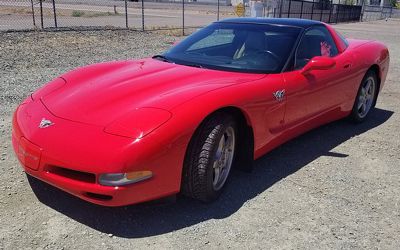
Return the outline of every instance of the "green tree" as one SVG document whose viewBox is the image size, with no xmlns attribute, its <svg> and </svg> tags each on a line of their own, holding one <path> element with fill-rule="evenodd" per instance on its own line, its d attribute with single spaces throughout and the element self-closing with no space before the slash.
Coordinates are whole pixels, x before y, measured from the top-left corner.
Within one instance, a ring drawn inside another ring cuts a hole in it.
<svg viewBox="0 0 400 250">
<path fill-rule="evenodd" d="M 397 0 L 390 0 L 390 5 L 394 7 L 398 7 Z"/>
</svg>

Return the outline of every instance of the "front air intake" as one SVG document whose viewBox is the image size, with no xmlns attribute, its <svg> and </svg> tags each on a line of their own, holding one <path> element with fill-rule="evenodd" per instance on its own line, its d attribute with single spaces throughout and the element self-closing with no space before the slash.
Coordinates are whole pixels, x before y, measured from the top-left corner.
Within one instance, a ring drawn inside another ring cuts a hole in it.
<svg viewBox="0 0 400 250">
<path fill-rule="evenodd" d="M 66 178 L 82 182 L 90 183 L 94 183 L 96 182 L 96 178 L 95 174 L 84 172 L 69 169 L 61 167 L 55 166 L 47 166 L 47 169 L 48 173 L 52 174 Z"/>
</svg>

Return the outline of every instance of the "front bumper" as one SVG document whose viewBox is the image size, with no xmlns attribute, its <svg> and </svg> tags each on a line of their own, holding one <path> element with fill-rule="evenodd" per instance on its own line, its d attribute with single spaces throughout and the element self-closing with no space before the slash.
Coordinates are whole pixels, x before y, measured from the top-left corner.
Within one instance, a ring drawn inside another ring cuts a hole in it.
<svg viewBox="0 0 400 250">
<path fill-rule="evenodd" d="M 14 113 L 12 139 L 14 150 L 26 173 L 89 202 L 107 206 L 119 206 L 138 203 L 159 198 L 177 193 L 180 188 L 181 168 L 184 152 L 182 147 L 174 147 L 170 145 L 160 148 L 165 142 L 150 137 L 140 142 L 127 138 L 108 134 L 103 132 L 103 128 L 77 122 L 69 121 L 55 116 L 46 109 L 40 100 L 35 101 L 27 100 Z M 99 185 L 98 176 L 104 173 L 115 173 L 148 170 L 153 171 L 153 177 L 144 181 L 124 186 L 116 187 Z M 51 120 L 55 125 L 42 129 L 38 127 L 43 118 Z"/>
</svg>

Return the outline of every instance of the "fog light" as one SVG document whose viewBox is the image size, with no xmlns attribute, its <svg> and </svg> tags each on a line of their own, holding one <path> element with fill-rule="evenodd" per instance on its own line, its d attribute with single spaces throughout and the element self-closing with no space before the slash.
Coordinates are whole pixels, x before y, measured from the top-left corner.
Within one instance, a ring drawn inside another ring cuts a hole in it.
<svg viewBox="0 0 400 250">
<path fill-rule="evenodd" d="M 99 183 L 102 185 L 109 186 L 121 186 L 130 184 L 142 181 L 148 179 L 152 177 L 152 172 L 150 171 L 134 171 L 136 172 L 122 173 L 114 173 L 104 174 L 100 175 L 99 179 Z"/>
</svg>

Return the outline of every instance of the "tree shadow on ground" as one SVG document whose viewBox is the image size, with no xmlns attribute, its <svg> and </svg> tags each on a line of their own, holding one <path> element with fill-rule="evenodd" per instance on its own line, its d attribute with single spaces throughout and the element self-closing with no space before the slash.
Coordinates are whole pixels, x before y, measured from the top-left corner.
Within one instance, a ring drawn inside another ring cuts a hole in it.
<svg viewBox="0 0 400 250">
<path fill-rule="evenodd" d="M 321 156 L 345 157 L 349 155 L 330 152 L 335 147 L 355 136 L 363 133 L 384 123 L 392 116 L 393 112 L 375 108 L 367 121 L 361 124 L 354 124 L 345 120 L 341 120 L 318 128 L 299 137 L 279 147 L 256 161 L 254 171 L 249 174 L 234 170 L 220 199 L 210 204 L 205 204 L 189 199 L 181 197 L 175 202 L 171 203 L 154 202 L 123 207 L 110 208 L 98 206 L 81 200 L 47 184 L 30 177 L 28 179 L 35 194 L 42 203 L 64 214 L 77 221 L 101 232 L 108 233 L 121 237 L 130 238 L 138 238 L 162 234 L 181 229 L 213 218 L 218 219 L 228 217 L 237 211 L 246 202 L 266 190 L 277 182 L 300 169 Z"/>
</svg>

